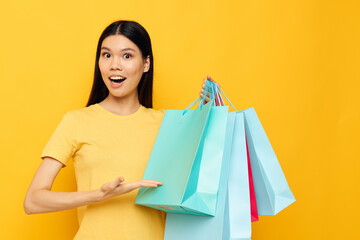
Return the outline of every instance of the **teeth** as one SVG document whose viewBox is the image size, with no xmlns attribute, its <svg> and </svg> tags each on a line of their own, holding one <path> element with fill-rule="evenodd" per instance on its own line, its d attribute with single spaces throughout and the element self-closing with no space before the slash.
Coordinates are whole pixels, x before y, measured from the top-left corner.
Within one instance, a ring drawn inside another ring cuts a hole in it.
<svg viewBox="0 0 360 240">
<path fill-rule="evenodd" d="M 110 77 L 111 80 L 124 80 L 125 78 L 126 77 L 115 76 L 114 77 Z"/>
</svg>

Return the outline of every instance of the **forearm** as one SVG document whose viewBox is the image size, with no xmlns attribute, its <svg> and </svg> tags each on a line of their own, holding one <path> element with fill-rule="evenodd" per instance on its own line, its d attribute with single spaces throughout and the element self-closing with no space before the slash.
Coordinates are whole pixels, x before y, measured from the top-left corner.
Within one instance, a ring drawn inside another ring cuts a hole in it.
<svg viewBox="0 0 360 240">
<path fill-rule="evenodd" d="M 46 158 L 45 158 L 35 175 L 26 195 L 24 202 L 24 211 L 28 214 L 51 212 L 65 210 L 103 201 L 109 198 L 127 193 L 141 187 L 156 187 L 163 184 L 160 181 L 147 179 L 138 181 L 137 182 L 123 183 L 124 179 L 123 177 L 119 177 L 112 181 L 104 184 L 97 190 L 74 192 L 55 192 L 51 190 L 55 177 L 63 166 L 60 162 Z"/>
<path fill-rule="evenodd" d="M 52 212 L 70 209 L 102 201 L 104 196 L 100 190 L 85 191 L 75 192 L 56 192 L 44 189 L 40 189 L 27 195 L 24 202 L 24 208 L 26 213 L 29 214 Z"/>
</svg>

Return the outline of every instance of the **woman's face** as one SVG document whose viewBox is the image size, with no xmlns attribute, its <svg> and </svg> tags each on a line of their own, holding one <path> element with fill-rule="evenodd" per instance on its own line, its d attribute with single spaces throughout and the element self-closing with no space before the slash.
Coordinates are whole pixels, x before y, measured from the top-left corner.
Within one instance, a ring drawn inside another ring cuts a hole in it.
<svg viewBox="0 0 360 240">
<path fill-rule="evenodd" d="M 144 72 L 148 72 L 150 65 L 150 57 L 143 59 L 141 51 L 131 40 L 122 35 L 111 35 L 104 39 L 102 43 L 99 61 L 99 66 L 103 80 L 108 89 L 111 96 L 117 98 L 133 98 L 138 100 L 137 87 Z"/>
</svg>

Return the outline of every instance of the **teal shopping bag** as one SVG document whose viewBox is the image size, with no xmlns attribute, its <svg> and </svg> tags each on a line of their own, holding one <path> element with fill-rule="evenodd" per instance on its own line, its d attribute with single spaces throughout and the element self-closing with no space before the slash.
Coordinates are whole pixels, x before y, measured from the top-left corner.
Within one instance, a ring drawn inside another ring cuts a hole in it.
<svg viewBox="0 0 360 240">
<path fill-rule="evenodd" d="M 251 218 L 250 205 L 249 184 L 247 162 L 247 154 L 245 138 L 244 118 L 243 113 L 229 112 L 226 133 L 226 139 L 221 172 L 221 176 L 216 213 L 214 217 L 187 215 L 172 213 L 167 214 L 164 240 L 181 240 L 185 239 L 190 240 L 251 240 Z"/>
<path fill-rule="evenodd" d="M 220 174 L 225 141 L 225 134 L 228 111 L 228 107 L 213 107 L 213 100 L 205 105 L 200 104 L 198 108 L 193 110 L 166 110 L 163 120 L 150 157 L 144 174 L 143 179 L 153 179 L 162 181 L 163 185 L 156 188 L 140 188 L 135 203 L 168 212 L 173 212 L 200 215 L 215 215 L 217 196 L 220 178 Z M 212 94 L 212 89 L 207 90 Z"/>
<path fill-rule="evenodd" d="M 274 215 L 293 203 L 295 199 L 290 189 L 286 179 L 276 156 L 257 115 L 254 108 L 250 108 L 242 111 L 245 116 L 245 124 L 247 137 L 254 184 L 257 206 L 259 215 Z"/>
</svg>

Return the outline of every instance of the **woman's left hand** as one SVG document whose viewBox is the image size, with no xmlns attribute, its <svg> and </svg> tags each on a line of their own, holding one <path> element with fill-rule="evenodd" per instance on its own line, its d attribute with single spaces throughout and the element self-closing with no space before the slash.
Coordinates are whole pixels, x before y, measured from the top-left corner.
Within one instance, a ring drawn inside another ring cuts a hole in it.
<svg viewBox="0 0 360 240">
<path fill-rule="evenodd" d="M 202 85 L 202 88 L 199 94 L 201 98 L 203 97 L 204 89 L 206 80 L 208 80 L 212 82 L 217 83 L 211 78 L 210 74 L 209 76 L 208 74 L 206 79 L 205 77 Z M 206 98 L 205 97 L 205 101 L 206 103 L 210 101 L 210 95 L 208 91 Z"/>
</svg>

